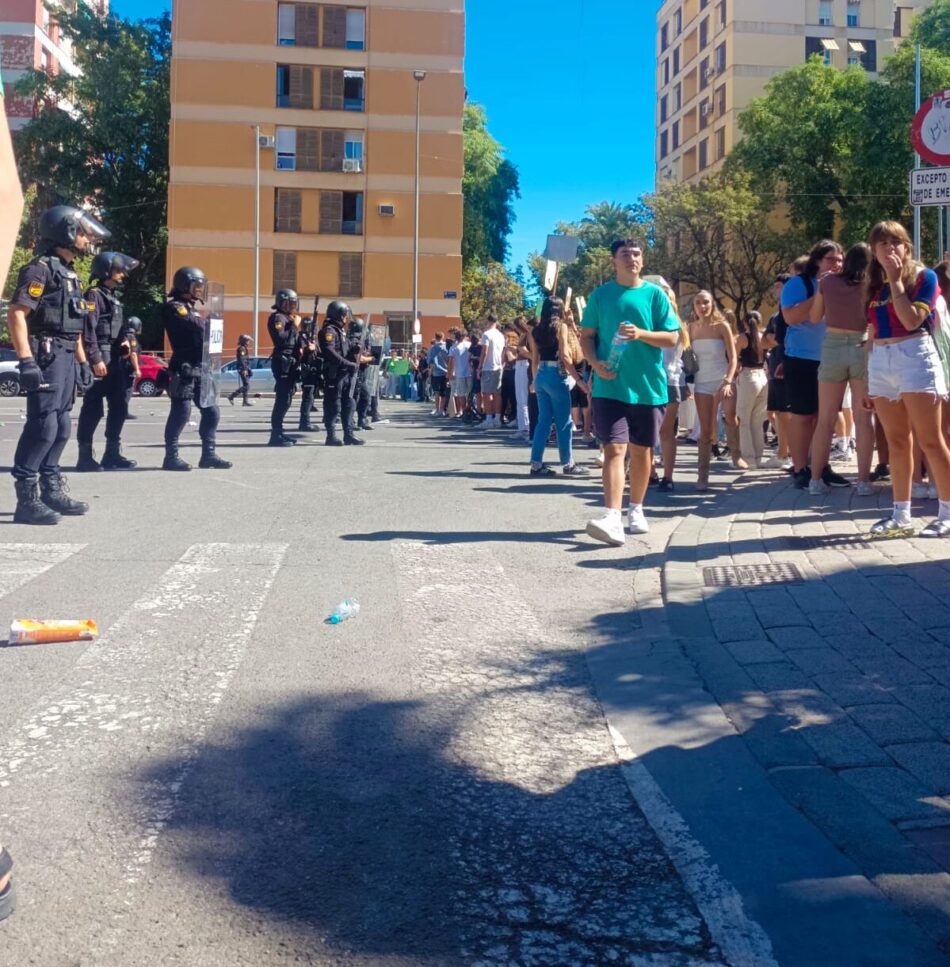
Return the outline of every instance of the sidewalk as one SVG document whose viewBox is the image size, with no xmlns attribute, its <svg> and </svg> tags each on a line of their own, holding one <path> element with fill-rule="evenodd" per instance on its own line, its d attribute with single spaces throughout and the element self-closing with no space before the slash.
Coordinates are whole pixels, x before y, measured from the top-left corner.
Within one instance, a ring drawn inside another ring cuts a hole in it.
<svg viewBox="0 0 950 967">
<path fill-rule="evenodd" d="M 890 487 L 879 485 L 874 498 L 857 498 L 850 489 L 812 498 L 779 472 L 738 472 L 714 462 L 714 493 L 693 494 L 694 448 L 683 447 L 683 481 L 669 498 L 651 491 L 646 508 L 653 530 L 632 552 L 642 551 L 634 578 L 638 629 L 624 641 L 593 648 L 589 661 L 608 717 L 745 901 L 746 911 L 767 930 L 780 964 L 938 963 L 950 949 L 950 563 L 950 543 L 923 539 L 865 542 L 864 535 L 891 504 Z M 849 935 L 828 936 L 825 925 L 830 909 L 848 907 Z M 913 508 L 920 525 L 936 513 L 936 501 L 922 501 Z"/>
</svg>

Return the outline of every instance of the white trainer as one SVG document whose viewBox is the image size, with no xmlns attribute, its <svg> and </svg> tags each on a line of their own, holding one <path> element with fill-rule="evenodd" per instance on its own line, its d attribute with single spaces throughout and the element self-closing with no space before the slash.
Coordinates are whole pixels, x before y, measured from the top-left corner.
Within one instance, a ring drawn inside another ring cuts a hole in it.
<svg viewBox="0 0 950 967">
<path fill-rule="evenodd" d="M 809 495 L 816 496 L 824 495 L 828 493 L 830 489 L 821 479 L 817 480 L 813 479 L 809 481 L 808 491 Z"/>
<path fill-rule="evenodd" d="M 635 535 L 645 534 L 649 532 L 649 525 L 644 513 L 642 507 L 638 508 L 628 507 L 627 524 L 627 529 L 630 534 Z"/>
<path fill-rule="evenodd" d="M 619 547 L 625 545 L 625 538 L 621 514 L 608 514 L 601 518 L 590 520 L 586 527 L 586 533 L 593 538 L 604 543 Z"/>
<path fill-rule="evenodd" d="M 855 495 L 861 497 L 867 497 L 874 496 L 875 492 L 873 485 L 870 481 L 858 481 L 855 486 Z"/>
</svg>

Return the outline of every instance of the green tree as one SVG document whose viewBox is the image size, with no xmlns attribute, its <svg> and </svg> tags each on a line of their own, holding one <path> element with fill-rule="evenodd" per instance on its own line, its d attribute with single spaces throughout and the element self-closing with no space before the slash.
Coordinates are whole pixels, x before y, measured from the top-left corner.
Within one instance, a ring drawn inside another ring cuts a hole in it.
<svg viewBox="0 0 950 967">
<path fill-rule="evenodd" d="M 55 13 L 64 37 L 73 44 L 74 57 L 82 72 L 78 77 L 33 72 L 18 84 L 19 92 L 37 99 L 39 116 L 17 136 L 16 149 L 21 173 L 26 182 L 41 186 L 37 208 L 58 202 L 90 206 L 99 211 L 114 234 L 109 245 L 142 261 L 142 268 L 133 275 L 124 298 L 131 312 L 155 318 L 164 289 L 168 176 L 169 87 L 172 25 L 168 13 L 158 19 L 135 23 L 112 15 L 99 18 L 83 3 L 72 12 L 57 6 Z"/>
<path fill-rule="evenodd" d="M 912 22 L 910 34 L 910 45 L 918 43 L 925 47 L 931 48 L 939 51 L 950 52 L 950 0 L 932 0 L 931 5 L 916 15 Z"/>
<path fill-rule="evenodd" d="M 798 252 L 800 244 L 790 232 L 777 232 L 769 226 L 769 202 L 758 195 L 748 174 L 725 171 L 708 177 L 696 184 L 668 184 L 644 200 L 653 212 L 656 245 L 649 250 L 645 259 L 647 271 L 663 274 L 675 289 L 684 284 L 693 290 L 708 289 L 721 304 L 733 306 L 738 315 L 761 308 L 775 277 Z"/>
<path fill-rule="evenodd" d="M 463 119 L 464 153 L 464 167 L 463 186 L 464 210 L 462 253 L 464 266 L 482 265 L 492 261 L 504 263 L 509 253 L 508 238 L 515 220 L 514 202 L 520 195 L 518 170 L 512 163 L 503 157 L 504 149 L 488 132 L 486 112 L 480 104 L 468 103 L 465 107 Z"/>
<path fill-rule="evenodd" d="M 499 320 L 507 320 L 525 312 L 525 293 L 523 285 L 499 262 L 491 261 L 484 265 L 471 265 L 463 270 L 461 297 L 461 312 L 463 323 L 469 328 L 482 322 L 489 313 L 493 313 Z"/>
</svg>

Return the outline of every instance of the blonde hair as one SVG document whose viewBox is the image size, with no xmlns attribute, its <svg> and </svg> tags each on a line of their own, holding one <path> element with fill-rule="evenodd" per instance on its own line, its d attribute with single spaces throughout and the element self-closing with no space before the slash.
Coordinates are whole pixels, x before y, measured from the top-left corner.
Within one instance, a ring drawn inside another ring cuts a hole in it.
<svg viewBox="0 0 950 967">
<path fill-rule="evenodd" d="M 680 328 L 684 348 L 690 348 L 691 344 L 688 328 L 684 323 L 679 309 L 677 296 L 675 292 L 663 276 L 655 275 L 643 276 L 644 280 L 659 287 L 667 297 Z"/>
<path fill-rule="evenodd" d="M 695 302 L 702 296 L 707 296 L 712 304 L 712 311 L 710 321 L 712 325 L 722 325 L 731 333 L 731 328 L 726 318 L 717 306 L 711 292 L 707 290 L 701 290 L 693 295 L 691 304 L 692 314 L 691 322 L 697 321 L 696 317 Z"/>
<path fill-rule="evenodd" d="M 914 256 L 913 242 L 904 226 L 899 222 L 891 220 L 878 222 L 871 230 L 868 241 L 871 251 L 871 260 L 868 276 L 870 292 L 879 292 L 888 281 L 886 274 L 876 255 L 876 245 L 882 242 L 892 241 L 903 245 L 904 249 L 901 279 L 906 289 L 911 292 L 915 284 L 919 267 Z"/>
</svg>

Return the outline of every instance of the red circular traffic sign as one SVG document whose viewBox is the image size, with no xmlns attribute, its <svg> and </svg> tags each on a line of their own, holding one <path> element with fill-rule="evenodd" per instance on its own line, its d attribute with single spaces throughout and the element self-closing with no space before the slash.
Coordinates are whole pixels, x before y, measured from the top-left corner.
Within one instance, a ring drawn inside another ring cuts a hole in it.
<svg viewBox="0 0 950 967">
<path fill-rule="evenodd" d="M 936 165 L 950 165 L 950 90 L 945 90 L 926 99 L 915 117 L 911 132 L 911 140 L 916 151 L 924 159 Z"/>
</svg>

